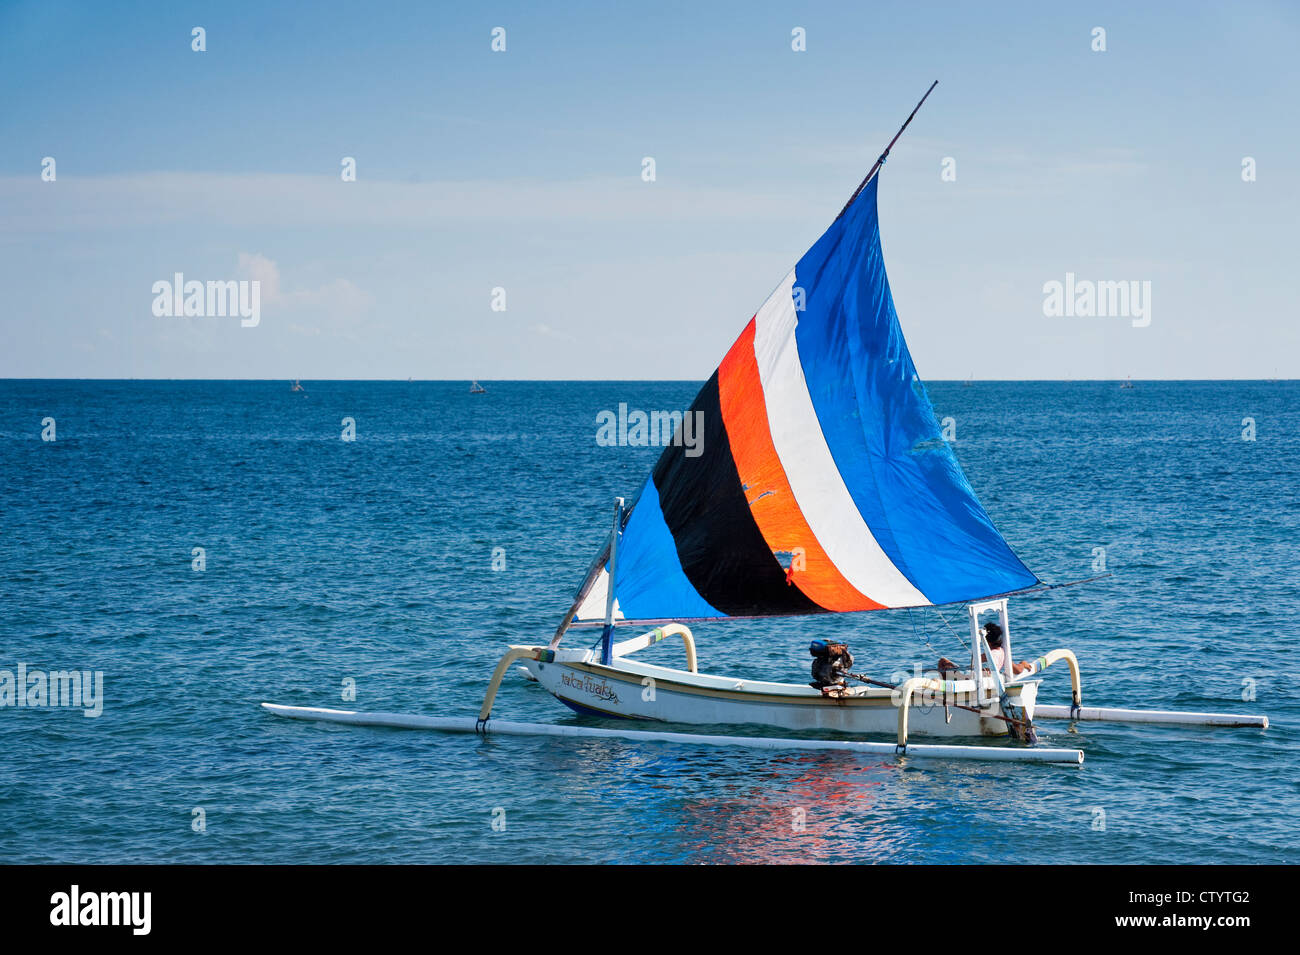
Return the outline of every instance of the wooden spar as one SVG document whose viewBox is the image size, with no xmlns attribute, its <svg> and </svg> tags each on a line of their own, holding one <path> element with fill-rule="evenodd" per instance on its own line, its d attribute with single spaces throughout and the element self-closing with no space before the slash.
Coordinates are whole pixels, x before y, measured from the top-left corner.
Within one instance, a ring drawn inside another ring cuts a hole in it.
<svg viewBox="0 0 1300 955">
<path fill-rule="evenodd" d="M 1163 724 L 1269 728 L 1268 717 L 1261 715 L 1241 715 L 1199 712 L 1140 710 L 1092 707 L 1079 707 L 1072 716 L 1071 707 L 1039 704 L 1035 709 L 1035 718 Z"/>
<path fill-rule="evenodd" d="M 892 148 L 901 136 L 939 81 L 935 80 L 904 123 L 871 168 L 836 218 L 842 217 L 884 162 Z"/>
<path fill-rule="evenodd" d="M 600 738 L 710 746 L 731 746 L 769 750 L 845 751 L 884 756 L 962 760 L 1009 761 L 1082 764 L 1084 754 L 1078 749 L 1025 748 L 949 745 L 911 744 L 901 747 L 893 743 L 859 741 L 750 737 L 606 729 L 582 726 L 527 723 L 491 720 L 482 723 L 471 718 L 431 717 L 378 712 L 373 713 L 261 703 L 262 707 L 275 715 L 287 718 L 354 725 L 428 730 L 453 733 Z"/>
<path fill-rule="evenodd" d="M 571 606 L 559 625 L 549 645 L 553 649 L 559 645 L 564 634 L 570 626 L 577 611 L 589 593 L 609 557 L 611 541 L 607 540 L 605 546 L 593 561 L 589 568 L 583 583 Z"/>
<path fill-rule="evenodd" d="M 571 606 L 559 625 L 549 645 L 553 649 L 559 645 L 564 634 L 570 626 L 577 611 L 588 595 L 593 585 L 609 556 L 610 541 L 607 540 L 605 546 L 593 561 L 589 568 L 583 583 Z"/>
<path fill-rule="evenodd" d="M 811 616 L 806 610 L 792 612 L 755 615 L 735 614 L 722 617 L 696 617 L 626 618 L 618 622 L 620 626 L 636 626 L 653 627 L 677 623 L 685 624 L 751 620 L 768 620 L 780 617 Z M 1111 572 L 1100 575 L 1052 584 L 1041 584 L 980 598 L 974 602 L 990 601 L 1013 596 L 1033 596 L 1053 590 L 1086 584 L 1114 576 Z M 874 610 L 858 610 L 838 612 L 840 616 L 851 614 L 883 613 L 888 610 L 939 609 L 945 607 L 963 605 L 970 601 L 956 601 L 950 604 L 932 605 L 928 604 L 911 607 L 897 607 Z M 570 622 L 563 629 L 573 629 L 603 627 L 603 620 L 593 620 L 573 622 L 571 618 L 581 601 L 577 601 L 566 619 Z M 592 567 L 598 568 L 608 557 L 607 549 Z M 586 585 L 582 593 L 583 600 L 590 589 L 590 585 Z M 552 649 L 559 641 L 553 640 Z M 593 582 L 598 573 L 592 576 Z"/>
<path fill-rule="evenodd" d="M 603 548 L 590 565 L 583 582 L 571 606 L 559 625 L 549 645 L 551 649 L 558 647 L 565 632 L 569 629 L 578 610 L 587 597 L 604 566 L 609 559 L 615 536 L 620 528 L 616 527 L 614 532 L 607 539 Z M 625 515 L 630 509 L 622 508 L 623 498 L 618 498 L 621 513 Z M 603 625 L 603 621 L 592 625 Z"/>
</svg>

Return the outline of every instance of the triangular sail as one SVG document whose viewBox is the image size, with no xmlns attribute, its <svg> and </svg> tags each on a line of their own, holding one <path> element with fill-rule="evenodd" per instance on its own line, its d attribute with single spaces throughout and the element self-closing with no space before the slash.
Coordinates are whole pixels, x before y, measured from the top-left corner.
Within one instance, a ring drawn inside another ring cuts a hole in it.
<svg viewBox="0 0 1300 955">
<path fill-rule="evenodd" d="M 703 445 L 667 447 L 641 490 L 618 541 L 615 620 L 699 619 L 916 607 L 977 599 L 1032 587 L 1039 583 L 993 526 L 944 439 L 909 353 L 892 300 L 881 252 L 875 176 L 759 309 L 690 407 L 703 415 Z M 604 619 L 608 587 L 606 567 L 575 610 L 576 620 Z"/>
</svg>

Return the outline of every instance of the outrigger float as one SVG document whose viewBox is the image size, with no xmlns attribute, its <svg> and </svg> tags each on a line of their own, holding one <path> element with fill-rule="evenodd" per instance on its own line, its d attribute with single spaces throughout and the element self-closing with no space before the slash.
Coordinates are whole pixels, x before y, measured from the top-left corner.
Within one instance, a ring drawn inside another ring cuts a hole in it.
<svg viewBox="0 0 1300 955">
<path fill-rule="evenodd" d="M 1020 561 L 986 514 L 943 436 L 904 340 L 884 270 L 877 210 L 878 172 L 936 83 L 931 86 L 831 225 L 759 309 L 686 413 L 703 422 L 702 439 L 686 447 L 678 435 L 666 448 L 631 508 L 617 498 L 610 534 L 548 645 L 511 645 L 494 670 L 477 718 L 430 717 L 262 704 L 278 717 L 465 733 L 589 737 L 778 749 L 835 750 L 916 758 L 1082 763 L 1083 751 L 1036 745 L 1036 719 L 1089 720 L 1267 728 L 1267 717 L 1084 707 L 1079 662 L 1069 649 L 1055 649 L 1026 666 L 1013 663 L 1008 597 L 1051 589 Z M 691 622 L 787 616 L 938 607 L 968 605 L 970 668 L 886 683 L 847 670 L 853 660 L 842 645 L 813 640 L 814 680 L 804 685 L 700 673 Z M 725 735 L 504 721 L 491 718 L 499 686 L 515 668 L 577 713 L 647 723 L 761 727 L 802 733 L 829 731 L 852 739 Z M 1064 661 L 1072 683 L 1070 705 L 1039 705 L 1037 692 L 1047 668 Z M 685 669 L 637 661 L 632 654 L 669 638 L 682 640 Z M 601 639 L 590 649 L 561 647 L 568 631 L 599 626 Z M 1003 739 L 1015 745 L 913 743 L 915 737 Z M 618 628 L 648 627 L 631 639 L 614 640 Z"/>
</svg>

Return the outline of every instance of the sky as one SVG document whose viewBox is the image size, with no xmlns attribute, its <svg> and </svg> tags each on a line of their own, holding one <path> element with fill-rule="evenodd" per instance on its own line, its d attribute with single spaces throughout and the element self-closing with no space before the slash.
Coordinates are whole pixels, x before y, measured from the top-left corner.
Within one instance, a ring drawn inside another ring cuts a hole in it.
<svg viewBox="0 0 1300 955">
<path fill-rule="evenodd" d="M 882 238 L 895 304 L 923 379 L 1300 378 L 1300 334 L 1295 293 L 1300 171 L 1300 3 L 387 3 L 114 3 L 0 0 L 0 378 L 706 379 L 760 304 L 831 221 L 932 80 L 940 83 L 892 153 L 879 181 Z M 248 328 L 237 317 L 156 315 L 154 285 L 179 273 L 188 281 L 258 280 L 260 321 Z M 1046 284 L 1075 281 L 1136 282 L 1150 290 L 1148 316 L 1045 315 Z M 344 157 L 355 159 L 356 181 L 343 181 Z M 495 28 L 505 29 L 505 50 L 492 50 Z"/>
</svg>

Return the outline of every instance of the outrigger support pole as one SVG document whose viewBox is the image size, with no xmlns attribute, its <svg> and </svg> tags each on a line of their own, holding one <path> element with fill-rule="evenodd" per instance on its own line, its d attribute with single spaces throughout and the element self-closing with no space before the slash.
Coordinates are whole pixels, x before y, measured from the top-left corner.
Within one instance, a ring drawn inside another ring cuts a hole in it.
<svg viewBox="0 0 1300 955">
<path fill-rule="evenodd" d="M 1032 674 L 1040 673 L 1059 660 L 1065 660 L 1069 669 L 1071 681 L 1072 702 L 1070 709 L 1070 713 L 1077 713 L 1081 705 L 1081 679 L 1080 670 L 1077 658 L 1073 652 L 1067 649 L 1061 648 L 1052 651 L 1035 661 Z M 1044 707 L 1039 706 L 1037 711 L 1042 712 Z"/>
<path fill-rule="evenodd" d="M 542 736 L 619 739 L 692 745 L 739 747 L 769 750 L 792 750 L 843 751 L 877 756 L 992 761 L 1016 761 L 1080 765 L 1085 757 L 1081 750 L 1032 747 L 1002 747 L 967 745 L 912 744 L 900 746 L 895 743 L 843 740 L 752 737 L 611 729 L 563 724 L 539 724 L 495 720 L 479 721 L 469 718 L 431 717 L 378 712 L 368 713 L 320 708 L 286 706 L 262 703 L 262 707 L 276 716 L 302 720 L 468 734 Z"/>
<path fill-rule="evenodd" d="M 512 663 L 523 658 L 539 659 L 540 653 L 539 648 L 531 648 L 511 647 L 498 663 L 491 678 L 479 714 L 478 723 L 481 728 L 490 718 L 495 698 L 503 678 Z"/>
<path fill-rule="evenodd" d="M 922 105 L 939 82 L 935 80 L 904 123 L 871 168 L 836 218 L 842 217 L 871 179 L 885 162 L 892 148 L 906 129 Z"/>
<path fill-rule="evenodd" d="M 1268 716 L 1200 712 L 1140 710 L 1094 707 L 1071 707 L 1041 704 L 1036 707 L 1035 716 L 1046 719 L 1058 719 L 1076 721 L 1098 721 L 1155 724 L 1218 726 L 1267 729 L 1269 725 Z"/>
</svg>

